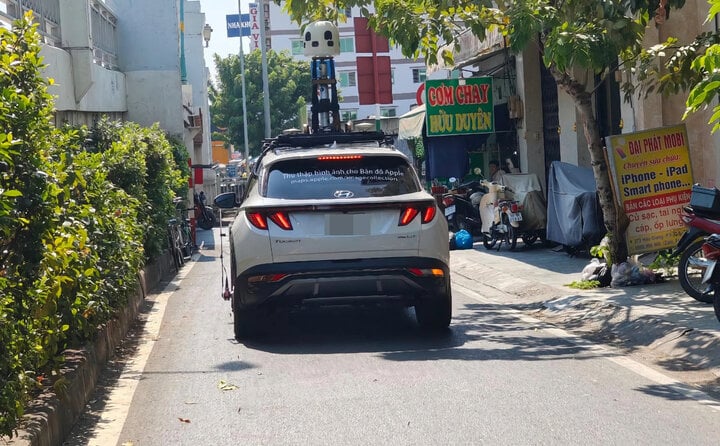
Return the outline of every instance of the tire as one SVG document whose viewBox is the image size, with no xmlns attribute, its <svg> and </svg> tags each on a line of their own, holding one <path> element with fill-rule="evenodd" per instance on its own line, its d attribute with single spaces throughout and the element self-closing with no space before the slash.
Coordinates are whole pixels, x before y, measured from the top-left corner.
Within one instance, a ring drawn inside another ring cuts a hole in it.
<svg viewBox="0 0 720 446">
<path fill-rule="evenodd" d="M 534 244 L 537 241 L 539 237 L 535 234 L 530 234 L 532 235 L 527 234 L 523 234 L 521 237 L 524 244 L 527 246 Z"/>
<path fill-rule="evenodd" d="M 497 242 L 497 240 L 494 235 L 491 235 L 483 234 L 483 244 L 486 249 L 489 250 L 493 248 Z M 494 230 L 491 226 L 491 234 L 494 234 Z"/>
<path fill-rule="evenodd" d="M 210 212 L 209 211 L 199 217 L 197 221 L 198 225 L 201 229 L 208 230 L 212 229 L 215 225 L 215 219 L 214 215 Z M 206 214 L 207 216 L 209 218 L 206 218 Z"/>
<path fill-rule="evenodd" d="M 261 310 L 252 308 L 241 308 L 240 301 L 239 292 L 236 286 L 234 298 L 233 299 L 234 331 L 235 339 L 240 341 L 257 338 L 261 334 L 262 322 L 262 314 Z"/>
<path fill-rule="evenodd" d="M 460 211 L 456 211 L 456 212 L 453 219 L 454 219 L 454 226 L 456 229 L 455 233 L 456 232 L 464 229 L 465 230 L 469 232 L 471 232 L 468 226 L 465 214 Z"/>
<path fill-rule="evenodd" d="M 705 271 L 704 263 L 705 259 L 701 248 L 704 243 L 704 239 L 699 239 L 695 241 L 684 250 L 680 258 L 678 266 L 678 275 L 681 286 L 686 293 L 693 298 L 701 302 L 708 303 L 713 303 L 713 286 L 706 284 L 702 284 L 702 278 Z"/>
<path fill-rule="evenodd" d="M 718 321 L 720 321 L 720 286 L 713 286 L 714 290 L 713 306 L 715 315 Z"/>
<path fill-rule="evenodd" d="M 452 299 L 450 294 L 439 299 L 428 300 L 415 304 L 415 311 L 418 324 L 424 331 L 439 332 L 447 330 L 451 321 Z"/>
<path fill-rule="evenodd" d="M 507 214 L 503 214 L 502 221 L 506 225 L 507 231 L 504 238 L 505 241 L 508 245 L 510 250 L 515 250 L 517 243 L 517 239 L 516 230 L 510 223 L 509 218 Z"/>
</svg>

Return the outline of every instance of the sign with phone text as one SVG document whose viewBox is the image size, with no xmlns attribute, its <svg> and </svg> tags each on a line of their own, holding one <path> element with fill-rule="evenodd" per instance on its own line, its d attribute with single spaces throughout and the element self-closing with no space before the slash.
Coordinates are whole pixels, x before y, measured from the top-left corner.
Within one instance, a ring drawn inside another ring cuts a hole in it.
<svg viewBox="0 0 720 446">
<path fill-rule="evenodd" d="M 685 230 L 684 224 L 680 217 L 684 206 L 690 202 L 693 181 L 686 128 L 680 125 L 606 137 L 607 153 L 618 202 L 630 221 L 626 234 L 629 255 L 653 252 L 674 247 Z"/>
<path fill-rule="evenodd" d="M 494 112 L 492 92 L 492 77 L 478 77 L 474 78 L 460 79 L 425 80 L 424 100 L 426 107 L 426 131 L 428 137 L 437 136 L 492 133 L 495 131 L 494 122 Z"/>
</svg>

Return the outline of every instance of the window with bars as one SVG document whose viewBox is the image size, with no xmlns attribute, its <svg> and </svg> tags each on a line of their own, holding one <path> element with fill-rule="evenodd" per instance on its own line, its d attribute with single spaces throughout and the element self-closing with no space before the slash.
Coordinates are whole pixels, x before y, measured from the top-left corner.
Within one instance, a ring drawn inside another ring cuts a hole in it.
<svg viewBox="0 0 720 446">
<path fill-rule="evenodd" d="M 426 68 L 413 68 L 412 71 L 413 79 L 413 83 L 421 83 L 425 82 L 426 78 Z"/>
<path fill-rule="evenodd" d="M 60 46 L 61 42 L 59 0 L 0 0 L 0 15 L 6 19 L 2 21 L 8 23 L 23 16 L 25 12 L 32 10 L 34 15 L 35 20 L 38 25 L 38 31 L 42 37 L 45 44 L 56 46 Z"/>
<path fill-rule="evenodd" d="M 94 59 L 97 64 L 109 69 L 117 69 L 117 50 L 116 29 L 117 19 L 98 1 L 91 2 L 91 23 Z"/>
<path fill-rule="evenodd" d="M 357 119 L 357 114 L 358 110 L 356 109 L 348 109 L 346 110 L 341 110 L 341 120 L 344 121 L 349 121 Z"/>
<path fill-rule="evenodd" d="M 341 37 L 340 40 L 340 47 L 341 53 L 354 53 L 355 51 L 354 38 L 352 37 Z"/>
<path fill-rule="evenodd" d="M 356 75 L 356 71 L 345 71 L 338 73 L 338 79 L 340 87 L 357 87 Z"/>
</svg>

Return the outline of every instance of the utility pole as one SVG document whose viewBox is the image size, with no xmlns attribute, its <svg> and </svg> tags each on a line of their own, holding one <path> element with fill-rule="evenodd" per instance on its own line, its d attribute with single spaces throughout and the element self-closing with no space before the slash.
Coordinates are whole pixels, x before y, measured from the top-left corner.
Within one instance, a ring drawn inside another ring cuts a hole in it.
<svg viewBox="0 0 720 446">
<path fill-rule="evenodd" d="M 239 39 L 240 43 L 239 54 L 240 61 L 241 83 L 243 114 L 244 151 L 245 161 L 245 170 L 249 177 L 249 155 L 248 132 L 247 112 L 246 101 L 245 71 L 244 66 L 244 58 L 242 21 L 241 0 L 238 0 L 238 18 L 241 29 L 240 30 L 240 37 Z"/>
<path fill-rule="evenodd" d="M 265 0 L 259 0 L 260 36 L 261 44 L 260 48 L 261 52 L 262 74 L 263 84 L 264 118 L 265 122 L 265 138 L 271 138 L 270 108 L 269 99 L 268 72 L 266 48 L 266 39 Z"/>
</svg>

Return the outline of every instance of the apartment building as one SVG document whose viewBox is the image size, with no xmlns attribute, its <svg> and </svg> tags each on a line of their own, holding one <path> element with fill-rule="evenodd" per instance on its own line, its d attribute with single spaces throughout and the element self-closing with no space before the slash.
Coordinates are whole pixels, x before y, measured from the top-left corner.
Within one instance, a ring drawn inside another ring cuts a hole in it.
<svg viewBox="0 0 720 446">
<path fill-rule="evenodd" d="M 389 45 L 387 40 L 367 30 L 367 20 L 361 17 L 359 8 L 349 8 L 344 11 L 345 21 L 337 24 L 340 38 L 341 54 L 334 57 L 340 102 L 340 112 L 342 121 L 349 121 L 371 117 L 395 117 L 404 114 L 417 105 L 416 94 L 426 79 L 426 68 L 424 59 L 411 60 L 403 56 L 399 48 Z M 304 56 L 303 41 L 299 26 L 291 20 L 276 3 L 265 3 L 266 31 L 267 47 L 279 52 L 286 50 L 297 60 L 310 60 Z"/>
<path fill-rule="evenodd" d="M 183 140 L 194 164 L 211 163 L 210 127 L 207 85 L 209 73 L 203 58 L 204 44 L 202 33 L 205 20 L 198 1 L 176 0 L 156 0 L 144 2 L 121 0 L 0 0 L 0 24 L 6 26 L 29 10 L 33 11 L 44 43 L 41 54 L 46 65 L 45 75 L 56 82 L 48 90 L 55 98 L 55 124 L 92 125 L 104 116 L 114 119 L 133 121 L 145 127 L 157 123 L 171 135 Z"/>
</svg>

